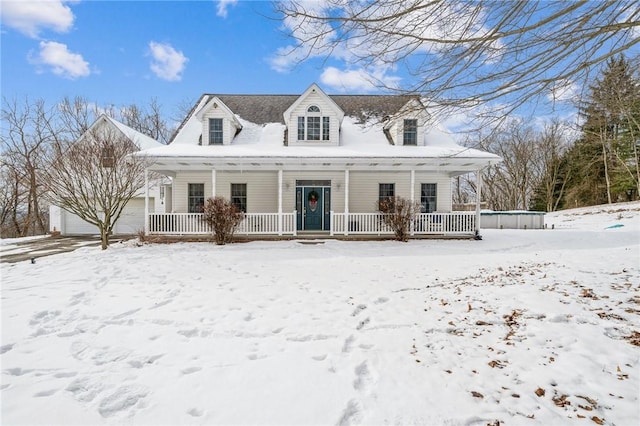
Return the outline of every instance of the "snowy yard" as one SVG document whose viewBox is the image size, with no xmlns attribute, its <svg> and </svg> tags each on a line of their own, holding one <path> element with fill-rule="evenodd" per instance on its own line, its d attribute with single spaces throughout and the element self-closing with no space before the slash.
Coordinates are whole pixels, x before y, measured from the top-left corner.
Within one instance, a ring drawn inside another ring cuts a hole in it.
<svg viewBox="0 0 640 426">
<path fill-rule="evenodd" d="M 640 202 L 608 209 L 585 209 L 546 217 L 550 230 L 485 230 L 482 241 L 446 240 L 355 242 L 255 242 L 222 246 L 200 243 L 137 246 L 123 243 L 103 252 L 93 247 L 27 262 L 2 265 L 1 424 L 435 424 L 457 425 L 516 424 L 640 425 Z"/>
</svg>

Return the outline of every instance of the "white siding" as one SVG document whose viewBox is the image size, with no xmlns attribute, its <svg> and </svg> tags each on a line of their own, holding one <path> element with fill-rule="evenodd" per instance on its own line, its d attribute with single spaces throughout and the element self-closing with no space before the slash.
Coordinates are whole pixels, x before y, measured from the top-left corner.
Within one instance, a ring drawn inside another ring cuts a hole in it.
<svg viewBox="0 0 640 426">
<path fill-rule="evenodd" d="M 173 181 L 173 196 L 173 207 L 172 212 L 179 213 L 188 213 L 188 184 L 193 183 L 199 183 L 204 184 L 205 199 L 212 196 L 211 177 L 211 171 L 196 171 L 184 172 L 185 171 L 177 173 Z"/>
<path fill-rule="evenodd" d="M 409 171 L 395 172 L 384 172 L 352 171 L 350 174 L 350 187 L 349 191 L 350 197 L 350 202 L 349 211 L 355 213 L 370 213 L 377 212 L 377 205 L 379 194 L 379 183 L 391 183 L 395 184 L 395 196 L 398 196 L 409 199 L 410 197 L 410 187 L 411 177 Z"/>
<path fill-rule="evenodd" d="M 415 186 L 414 192 L 415 200 L 419 202 L 421 194 L 421 184 L 433 183 L 437 184 L 437 212 L 452 212 L 452 195 L 451 197 L 452 179 L 447 174 L 443 174 L 424 172 L 415 172 Z"/>
<path fill-rule="evenodd" d="M 296 108 L 291 111 L 290 121 L 287 125 L 288 131 L 288 143 L 290 146 L 299 145 L 338 145 L 339 141 L 339 121 L 338 116 L 335 110 L 335 105 L 330 102 L 323 96 L 316 92 L 311 92 Z M 298 116 L 307 116 L 307 108 L 312 105 L 317 105 L 321 111 L 320 115 L 330 117 L 330 141 L 297 141 L 298 129 Z"/>
<path fill-rule="evenodd" d="M 400 146 L 403 145 L 404 133 L 404 119 L 417 119 L 417 145 L 421 146 L 425 145 L 425 137 L 426 113 L 421 110 L 419 111 L 411 111 L 408 113 L 397 118 L 389 128 L 389 132 L 395 144 Z"/>
<path fill-rule="evenodd" d="M 218 171 L 216 174 L 216 194 L 224 197 L 230 199 L 231 184 L 247 184 L 247 213 L 274 213 L 278 211 L 278 171 L 254 172 L 244 172 Z M 283 211 L 289 212 L 283 208 Z"/>
<path fill-rule="evenodd" d="M 204 114 L 203 119 L 202 145 L 209 145 L 209 118 L 219 118 L 223 119 L 223 145 L 227 145 L 230 144 L 234 136 L 235 136 L 236 128 L 232 123 L 227 114 L 220 108 L 212 108 Z"/>
<path fill-rule="evenodd" d="M 229 199 L 231 183 L 247 183 L 247 208 L 249 213 L 273 213 L 278 211 L 278 171 L 248 172 L 217 171 L 216 176 L 216 194 Z M 387 172 L 351 171 L 349 178 L 350 183 L 349 194 L 350 212 L 376 212 L 380 183 L 394 183 L 396 196 L 411 199 L 411 171 Z M 283 212 L 292 212 L 295 208 L 295 188 L 297 180 L 331 180 L 331 210 L 337 213 L 344 212 L 345 176 L 343 171 L 283 171 Z M 203 183 L 205 187 L 205 198 L 211 197 L 211 170 L 200 172 L 179 172 L 174 180 L 172 191 L 173 212 L 187 212 L 188 183 Z M 421 183 L 437 183 L 437 212 L 451 212 L 451 179 L 447 174 L 443 174 L 415 171 L 414 200 L 420 201 Z"/>
</svg>

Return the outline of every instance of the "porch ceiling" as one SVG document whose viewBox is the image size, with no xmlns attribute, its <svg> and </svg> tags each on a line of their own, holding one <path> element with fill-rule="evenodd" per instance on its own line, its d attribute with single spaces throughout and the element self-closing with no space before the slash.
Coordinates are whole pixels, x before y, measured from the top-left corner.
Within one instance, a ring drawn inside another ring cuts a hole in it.
<svg viewBox="0 0 640 426">
<path fill-rule="evenodd" d="M 440 158 L 421 158 L 411 157 L 377 158 L 373 157 L 363 158 L 310 158 L 306 157 L 294 158 L 250 157 L 219 157 L 213 158 L 189 157 L 181 157 L 179 158 L 156 158 L 150 169 L 167 174 L 173 174 L 177 171 L 204 170 L 236 171 L 303 170 L 325 170 L 342 171 L 346 170 L 363 171 L 407 171 L 411 170 L 422 171 L 446 172 L 453 176 L 475 171 L 496 163 L 496 159 L 486 158 L 466 158 L 462 157 Z"/>
</svg>

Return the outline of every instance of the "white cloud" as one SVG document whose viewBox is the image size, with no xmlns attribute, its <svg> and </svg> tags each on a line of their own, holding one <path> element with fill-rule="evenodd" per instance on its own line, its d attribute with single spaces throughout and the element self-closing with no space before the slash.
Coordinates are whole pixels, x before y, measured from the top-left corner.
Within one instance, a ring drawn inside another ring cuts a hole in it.
<svg viewBox="0 0 640 426">
<path fill-rule="evenodd" d="M 151 41 L 149 44 L 150 52 L 153 60 L 150 66 L 151 69 L 157 77 L 169 81 L 180 81 L 182 78 L 182 73 L 188 60 L 181 51 L 175 50 L 172 46 L 168 44 Z"/>
<path fill-rule="evenodd" d="M 229 6 L 234 6 L 236 5 L 238 0 L 218 0 L 217 3 L 217 11 L 216 15 L 221 17 L 226 18 L 228 14 L 228 10 Z"/>
<path fill-rule="evenodd" d="M 91 73 L 89 63 L 83 59 L 81 54 L 70 52 L 65 44 L 51 41 L 41 41 L 39 44 L 40 50 L 37 56 L 29 58 L 30 62 L 36 65 L 50 67 L 52 72 L 57 75 L 70 79 L 89 76 Z"/>
<path fill-rule="evenodd" d="M 69 7 L 65 5 L 65 0 L 34 1 L 22 0 L 21 1 L 14 0 L 10 1 L 2 1 L 2 6 L 0 9 L 2 24 L 15 29 L 28 36 L 36 39 L 42 29 L 50 29 L 56 32 L 66 32 L 70 30 L 73 24 L 74 16 Z"/>
<path fill-rule="evenodd" d="M 579 98 L 581 87 L 574 82 L 567 80 L 562 81 L 558 81 L 552 89 L 547 95 L 547 99 L 552 102 L 572 102 Z"/>
<path fill-rule="evenodd" d="M 338 91 L 345 92 L 368 92 L 376 90 L 381 85 L 388 87 L 397 87 L 400 80 L 399 77 L 387 75 L 385 69 L 378 69 L 373 72 L 369 72 L 363 69 L 351 70 L 340 70 L 334 67 L 327 67 L 320 76 L 321 83 Z"/>
</svg>

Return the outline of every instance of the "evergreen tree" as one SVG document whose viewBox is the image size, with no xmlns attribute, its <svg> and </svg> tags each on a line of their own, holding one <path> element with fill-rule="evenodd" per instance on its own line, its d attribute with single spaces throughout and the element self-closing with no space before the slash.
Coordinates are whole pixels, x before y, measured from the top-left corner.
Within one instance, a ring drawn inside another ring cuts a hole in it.
<svg viewBox="0 0 640 426">
<path fill-rule="evenodd" d="M 629 63 L 624 56 L 609 59 L 602 74 L 590 87 L 590 92 L 580 111 L 584 119 L 580 138 L 568 152 L 566 169 L 568 186 L 565 203 L 569 207 L 625 201 L 629 199 L 637 199 L 640 188 L 637 141 L 640 135 L 639 121 L 640 109 L 640 81 L 634 74 Z"/>
</svg>

